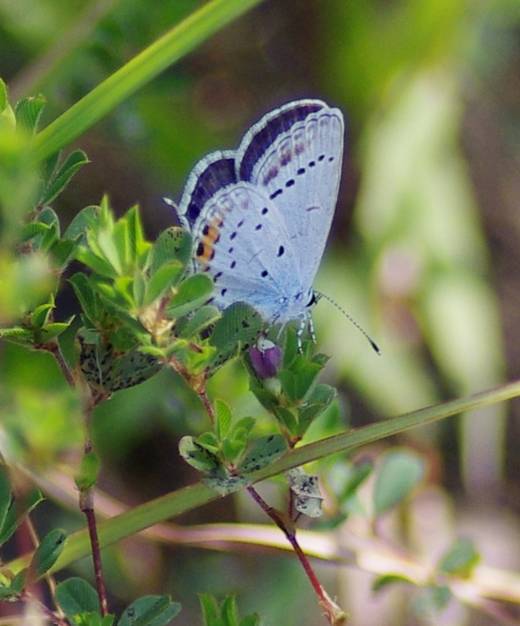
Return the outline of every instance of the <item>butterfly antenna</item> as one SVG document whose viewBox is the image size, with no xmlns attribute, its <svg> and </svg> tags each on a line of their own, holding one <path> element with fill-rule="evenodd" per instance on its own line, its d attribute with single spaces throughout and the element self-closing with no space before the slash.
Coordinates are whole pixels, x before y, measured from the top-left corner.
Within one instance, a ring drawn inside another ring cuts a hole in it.
<svg viewBox="0 0 520 626">
<path fill-rule="evenodd" d="M 338 310 L 363 334 L 368 341 L 375 352 L 379 355 L 381 355 L 381 351 L 379 347 L 376 343 L 353 317 L 344 310 L 338 303 L 328 296 L 321 292 L 315 291 L 315 294 L 318 299 L 323 298 L 331 304 Z"/>
<path fill-rule="evenodd" d="M 162 199 L 165 204 L 173 208 L 178 212 L 178 206 L 176 202 L 172 199 L 166 196 L 162 197 Z"/>
<path fill-rule="evenodd" d="M 177 203 L 172 199 L 168 197 L 164 196 L 162 199 L 164 203 L 174 209 L 182 227 L 186 230 L 190 230 L 189 222 L 185 216 L 180 214 L 179 207 Z"/>
</svg>

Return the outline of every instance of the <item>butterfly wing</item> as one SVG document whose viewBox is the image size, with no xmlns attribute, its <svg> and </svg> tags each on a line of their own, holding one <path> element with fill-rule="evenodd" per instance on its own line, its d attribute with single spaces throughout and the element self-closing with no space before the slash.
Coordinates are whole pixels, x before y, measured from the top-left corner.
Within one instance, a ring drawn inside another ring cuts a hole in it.
<svg viewBox="0 0 520 626">
<path fill-rule="evenodd" d="M 184 226 L 191 230 L 208 200 L 220 189 L 237 182 L 235 162 L 235 153 L 231 151 L 216 151 L 203 158 L 195 165 L 188 178 L 177 212 Z"/>
<path fill-rule="evenodd" d="M 304 291 L 311 287 L 323 253 L 335 209 L 342 167 L 344 123 L 341 111 L 329 107 L 321 100 L 298 100 L 265 115 L 244 137 L 236 154 L 237 174 L 238 179 L 250 182 L 262 189 L 267 197 L 276 204 L 283 219 L 291 242 L 295 250 L 299 251 L 299 268 Z"/>
<path fill-rule="evenodd" d="M 199 167 L 197 179 L 181 203 L 192 229 L 194 257 L 197 270 L 209 273 L 215 284 L 214 303 L 222 309 L 235 301 L 244 301 L 256 308 L 267 321 L 286 321 L 290 312 L 289 302 L 300 302 L 299 307 L 303 306 L 304 296 L 295 298 L 302 289 L 299 271 L 299 255 L 290 241 L 285 222 L 277 206 L 256 186 L 242 181 L 233 182 L 222 161 L 230 157 L 228 152 L 220 156 L 212 157 Z M 219 177 L 221 186 L 217 184 Z"/>
</svg>

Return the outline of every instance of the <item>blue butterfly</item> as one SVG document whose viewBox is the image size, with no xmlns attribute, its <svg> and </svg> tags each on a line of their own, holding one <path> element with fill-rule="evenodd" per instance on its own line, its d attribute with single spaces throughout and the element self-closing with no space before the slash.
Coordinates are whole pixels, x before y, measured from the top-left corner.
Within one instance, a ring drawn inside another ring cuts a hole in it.
<svg viewBox="0 0 520 626">
<path fill-rule="evenodd" d="M 218 151 L 207 156 L 196 165 L 189 176 L 178 210 L 180 219 L 193 235 L 193 256 L 195 269 L 209 273 L 215 284 L 213 303 L 221 310 L 238 301 L 248 303 L 257 310 L 268 324 L 285 324 L 292 320 L 300 320 L 302 328 L 311 323 L 310 309 L 317 300 L 317 295 L 312 286 L 323 254 L 335 209 L 342 167 L 344 124 L 342 112 L 319 100 L 304 99 L 291 102 L 265 115 L 246 133 L 236 151 Z"/>
</svg>

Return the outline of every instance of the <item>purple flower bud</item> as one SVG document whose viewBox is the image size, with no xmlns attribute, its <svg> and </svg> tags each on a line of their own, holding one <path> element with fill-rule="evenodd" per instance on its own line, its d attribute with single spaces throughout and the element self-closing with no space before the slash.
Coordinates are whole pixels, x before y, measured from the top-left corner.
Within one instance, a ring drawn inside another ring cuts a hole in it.
<svg viewBox="0 0 520 626">
<path fill-rule="evenodd" d="M 257 342 L 256 346 L 250 348 L 249 353 L 250 360 L 253 368 L 258 377 L 262 379 L 275 377 L 281 361 L 282 353 L 281 349 L 272 342 L 264 338 L 260 338 Z"/>
</svg>

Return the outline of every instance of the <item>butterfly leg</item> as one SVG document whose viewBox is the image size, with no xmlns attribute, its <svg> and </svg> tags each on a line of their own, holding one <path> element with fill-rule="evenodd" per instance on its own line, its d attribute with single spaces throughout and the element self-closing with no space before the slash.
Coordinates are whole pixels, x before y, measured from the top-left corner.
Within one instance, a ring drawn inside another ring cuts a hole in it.
<svg viewBox="0 0 520 626">
<path fill-rule="evenodd" d="M 307 319 L 308 328 L 310 333 L 312 342 L 315 344 L 317 343 L 315 329 L 312 317 L 312 316 L 309 312 Z"/>
<path fill-rule="evenodd" d="M 301 353 L 303 352 L 303 346 L 302 339 L 303 333 L 304 333 L 308 323 L 308 320 L 306 315 L 302 315 L 300 319 L 300 321 L 297 332 L 297 342 L 298 352 Z"/>
</svg>

